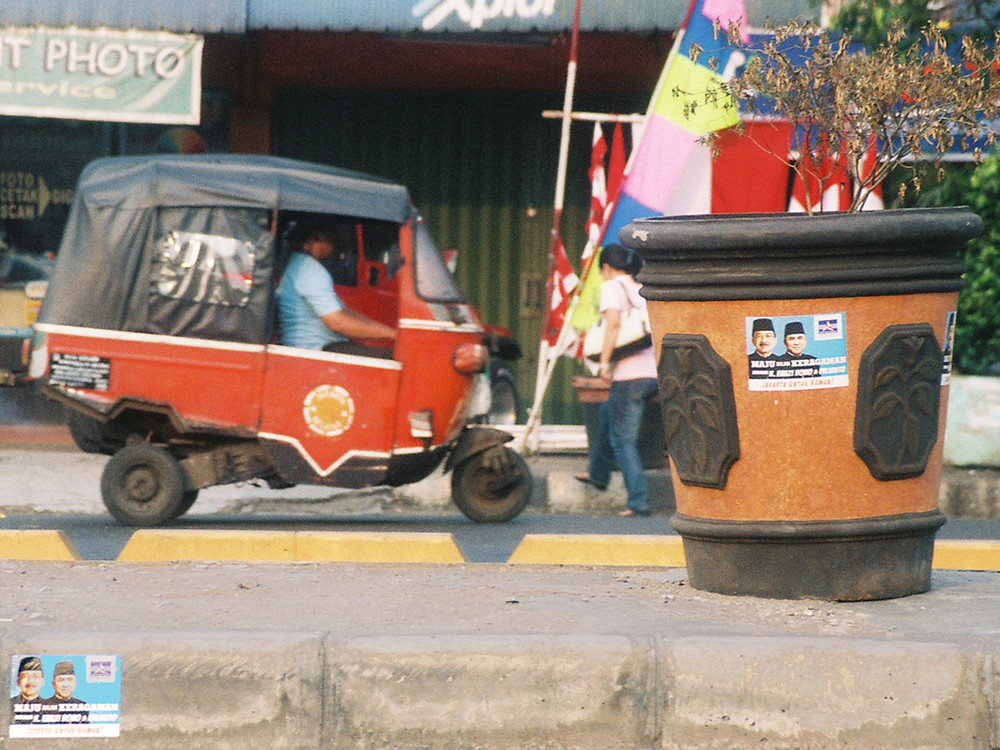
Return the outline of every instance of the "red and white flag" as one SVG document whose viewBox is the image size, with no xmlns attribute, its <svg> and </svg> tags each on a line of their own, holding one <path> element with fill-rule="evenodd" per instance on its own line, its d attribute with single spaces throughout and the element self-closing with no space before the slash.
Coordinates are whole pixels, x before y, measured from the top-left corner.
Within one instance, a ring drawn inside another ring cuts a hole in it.
<svg viewBox="0 0 1000 750">
<path fill-rule="evenodd" d="M 605 224 L 614 210 L 614 205 L 624 180 L 627 161 L 625 150 L 623 129 L 621 123 L 616 123 L 613 136 L 607 172 L 607 194 L 609 198 L 605 213 Z"/>
<path fill-rule="evenodd" d="M 849 208 L 851 196 L 846 165 L 841 158 L 832 159 L 824 155 L 818 164 L 806 164 L 805 181 L 801 173 L 796 173 L 791 197 L 789 201 L 788 213 L 811 213 L 844 211 Z"/>
<path fill-rule="evenodd" d="M 877 185 L 872 191 L 865 200 L 861 207 L 861 210 L 879 210 L 884 209 L 884 203 L 881 185 Z M 866 178 L 874 168 L 878 156 L 876 147 L 872 146 L 866 153 L 860 168 L 862 177 Z"/>
<path fill-rule="evenodd" d="M 586 275 L 589 265 L 600 242 L 608 202 L 607 183 L 604 164 L 607 148 L 601 124 L 595 123 L 592 145 L 591 166 L 589 172 L 592 187 L 590 211 L 587 224 L 587 234 L 588 240 L 581 257 L 581 274 Z"/>
<path fill-rule="evenodd" d="M 543 331 L 543 337 L 550 347 L 557 346 L 571 298 L 579 280 L 566 254 L 561 238 L 557 238 L 557 246 L 555 252 L 555 262 L 552 276 L 548 282 L 550 286 L 549 292 L 550 308 L 547 312 L 546 319 L 546 324 Z M 566 345 L 567 350 L 571 346 L 575 349 L 577 343 L 575 335 Z"/>
</svg>

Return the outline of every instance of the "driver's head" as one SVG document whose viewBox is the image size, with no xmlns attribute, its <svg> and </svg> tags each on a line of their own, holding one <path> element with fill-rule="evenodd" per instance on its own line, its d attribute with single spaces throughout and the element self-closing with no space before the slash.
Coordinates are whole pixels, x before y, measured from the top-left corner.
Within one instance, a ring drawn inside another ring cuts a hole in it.
<svg viewBox="0 0 1000 750">
<path fill-rule="evenodd" d="M 304 250 L 313 257 L 318 260 L 323 260 L 327 258 L 332 257 L 336 250 L 337 242 L 336 233 L 333 228 L 319 228 L 310 232 L 303 244 Z"/>
</svg>

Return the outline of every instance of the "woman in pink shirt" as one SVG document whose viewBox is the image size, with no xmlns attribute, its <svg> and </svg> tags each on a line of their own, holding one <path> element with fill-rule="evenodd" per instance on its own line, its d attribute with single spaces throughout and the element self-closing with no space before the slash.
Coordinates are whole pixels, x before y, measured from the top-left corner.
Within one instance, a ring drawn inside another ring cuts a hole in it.
<svg viewBox="0 0 1000 750">
<path fill-rule="evenodd" d="M 646 300 L 639 295 L 640 284 L 634 278 L 642 266 L 642 260 L 633 251 L 618 244 L 610 244 L 602 249 L 599 261 L 602 280 L 599 310 L 605 321 L 604 343 L 599 363 L 599 378 L 610 381 L 609 396 L 599 409 L 597 437 L 590 450 L 589 474 L 577 478 L 602 490 L 607 488 L 616 461 L 622 472 L 627 492 L 627 510 L 620 512 L 622 516 L 646 516 L 650 514 L 649 491 L 638 446 L 639 431 L 646 402 L 657 392 L 655 352 L 652 346 L 612 362 L 612 355 L 623 315 L 632 307 L 646 308 Z"/>
</svg>

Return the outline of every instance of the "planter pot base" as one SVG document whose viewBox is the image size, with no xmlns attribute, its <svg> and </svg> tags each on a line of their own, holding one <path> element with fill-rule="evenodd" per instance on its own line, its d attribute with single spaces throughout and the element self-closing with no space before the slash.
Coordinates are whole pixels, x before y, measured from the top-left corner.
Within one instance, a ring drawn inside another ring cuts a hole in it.
<svg viewBox="0 0 1000 750">
<path fill-rule="evenodd" d="M 810 598 L 843 601 L 885 599 L 925 592 L 930 588 L 934 535 L 946 519 L 938 510 L 892 516 L 846 520 L 791 522 L 714 520 L 676 514 L 672 525 L 682 535 L 690 584 L 696 588 L 721 594 L 793 599 Z"/>
</svg>

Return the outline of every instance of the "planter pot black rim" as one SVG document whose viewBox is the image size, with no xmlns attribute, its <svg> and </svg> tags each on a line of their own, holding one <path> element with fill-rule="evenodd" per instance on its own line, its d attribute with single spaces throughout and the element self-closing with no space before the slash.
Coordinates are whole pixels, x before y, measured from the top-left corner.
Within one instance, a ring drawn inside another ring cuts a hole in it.
<svg viewBox="0 0 1000 750">
<path fill-rule="evenodd" d="M 821 213 L 812 215 L 792 213 L 721 214 L 649 217 L 635 220 L 619 231 L 619 241 L 635 249 L 660 248 L 670 251 L 703 250 L 710 248 L 743 250 L 771 248 L 776 244 L 807 248 L 828 246 L 831 234 L 838 236 L 838 244 L 869 247 L 898 246 L 902 236 L 910 246 L 914 241 L 933 246 L 941 241 L 964 242 L 983 233 L 983 221 L 966 206 L 955 207 L 888 209 L 878 211 Z"/>
<path fill-rule="evenodd" d="M 663 301 L 690 300 L 816 299 L 958 292 L 963 286 L 964 263 L 957 255 L 968 241 L 983 232 L 982 219 L 963 206 L 937 209 L 901 209 L 855 213 L 817 214 L 753 214 L 662 217 L 636 220 L 621 230 L 622 242 L 637 251 L 646 263 L 638 279 L 643 285 L 642 293 L 647 299 Z"/>
</svg>

